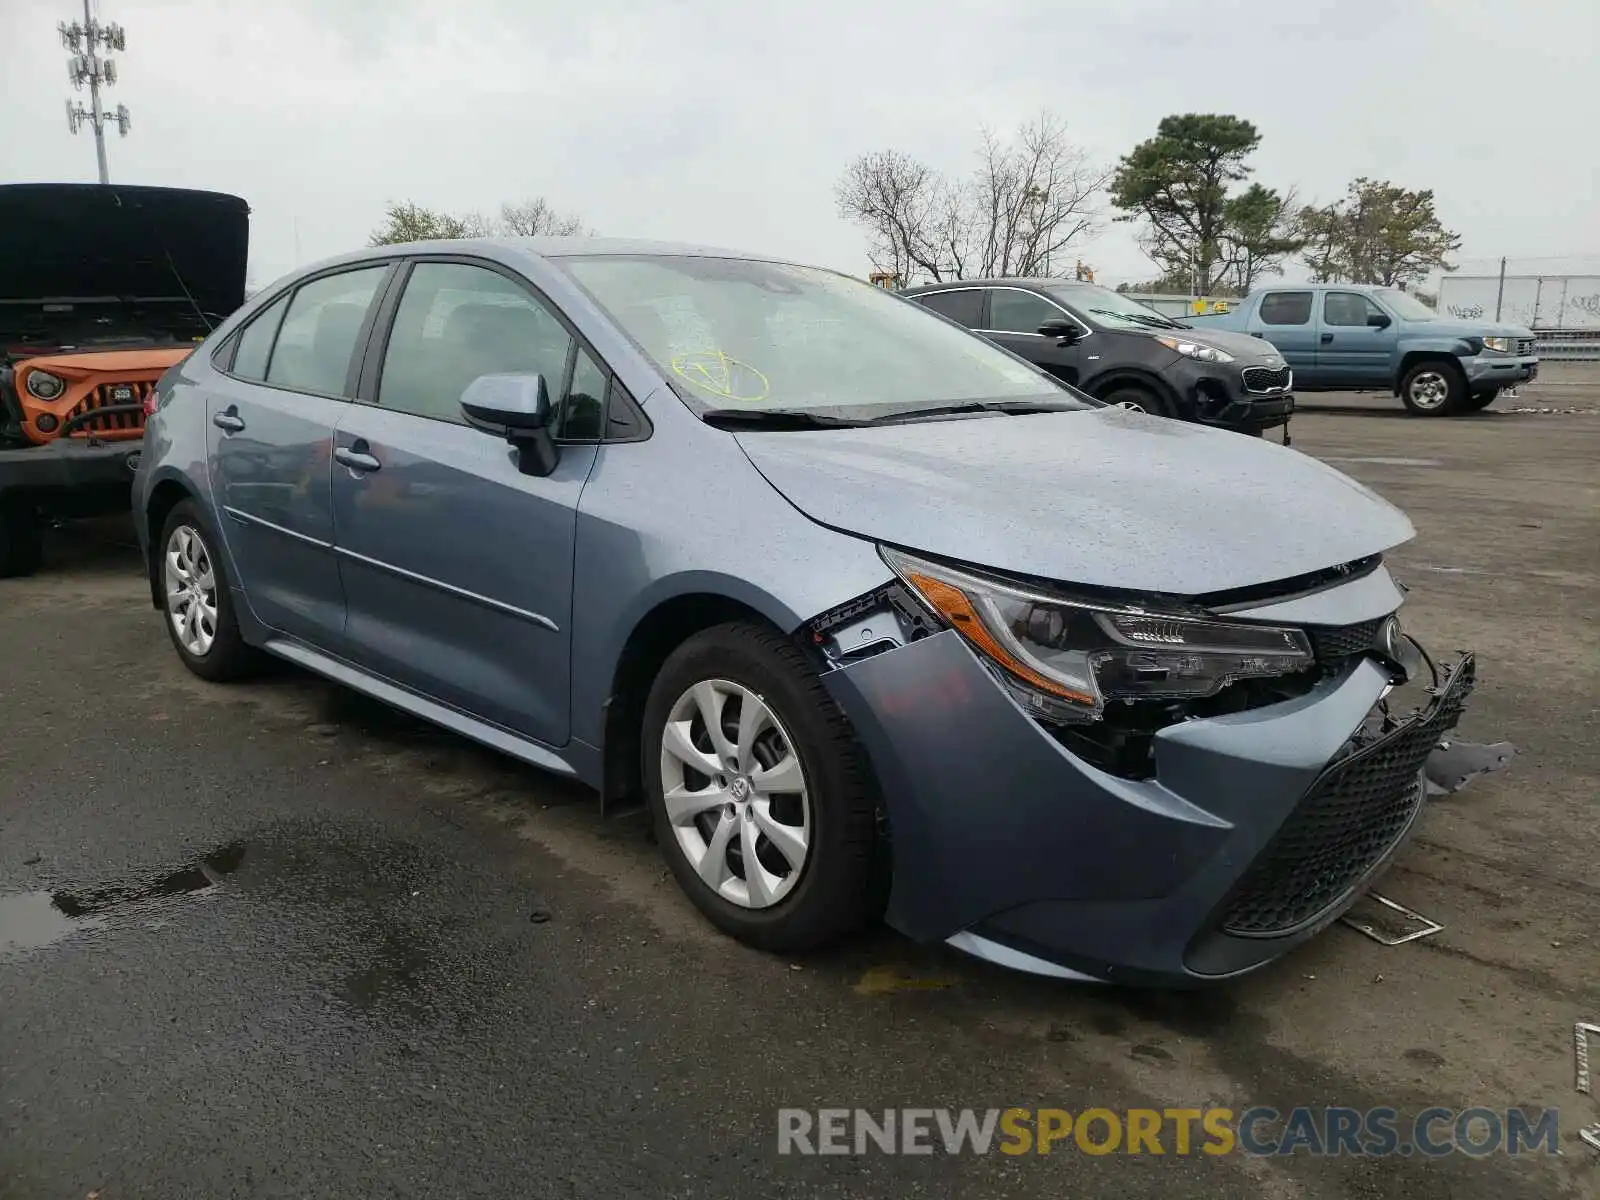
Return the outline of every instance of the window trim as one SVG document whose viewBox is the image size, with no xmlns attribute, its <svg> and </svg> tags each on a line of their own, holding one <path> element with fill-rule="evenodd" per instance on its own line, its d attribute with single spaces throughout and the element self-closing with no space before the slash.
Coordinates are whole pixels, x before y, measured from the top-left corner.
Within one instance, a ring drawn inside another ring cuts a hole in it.
<svg viewBox="0 0 1600 1200">
<path fill-rule="evenodd" d="M 1356 297 L 1364 301 L 1369 307 L 1367 318 L 1373 315 L 1373 309 L 1379 314 L 1392 316 L 1367 293 L 1341 288 L 1330 288 L 1322 293 L 1322 303 L 1317 315 L 1319 327 L 1325 327 L 1335 329 L 1352 329 L 1373 328 L 1365 317 L 1362 322 L 1351 324 L 1330 322 L 1327 318 L 1327 304 L 1329 299 L 1335 295 Z"/>
<path fill-rule="evenodd" d="M 403 256 L 394 284 L 384 297 L 363 357 L 354 399 L 356 403 L 426 420 L 458 425 L 465 423 L 384 406 L 379 399 L 382 372 L 399 305 L 416 266 L 427 263 L 462 265 L 488 269 L 523 289 L 565 329 L 571 339 L 558 388 L 559 404 L 564 405 L 576 363 L 576 351 L 581 347 L 600 368 L 606 379 L 608 404 L 611 385 L 617 373 L 562 310 L 543 290 L 519 271 L 500 262 L 468 253 L 433 252 Z M 558 445 L 595 445 L 603 443 L 609 410 L 603 408 L 601 439 L 567 439 L 551 436 Z"/>
<path fill-rule="evenodd" d="M 1320 319 L 1316 299 L 1317 293 L 1315 288 L 1272 288 L 1264 291 L 1255 309 L 1255 318 L 1261 325 L 1277 329 L 1314 328 Z M 1309 305 L 1306 317 L 1303 321 L 1292 323 L 1283 323 L 1268 321 L 1263 315 L 1263 309 L 1268 297 L 1276 295 L 1301 295 L 1308 296 Z"/>
<path fill-rule="evenodd" d="M 296 279 L 271 294 L 224 342 L 212 358 L 212 366 L 232 381 L 293 395 L 300 395 L 345 402 L 353 401 L 360 367 L 364 361 L 376 317 L 384 302 L 396 272 L 396 263 L 392 256 L 329 267 Z M 385 269 L 376 286 L 357 336 L 343 386 L 343 393 L 338 395 L 287 386 L 264 379 L 251 379 L 234 374 L 232 368 L 237 343 L 247 329 L 281 299 L 287 298 L 266 362 L 266 371 L 270 372 L 272 359 L 276 352 L 278 336 L 299 291 L 306 285 L 331 277 L 380 267 Z M 219 359 L 227 361 L 225 367 Z"/>
<path fill-rule="evenodd" d="M 987 291 L 1009 291 L 1018 292 L 1042 300 L 1078 326 L 1080 330 L 1079 343 L 1094 334 L 1095 330 L 1051 297 L 1040 290 L 1012 285 L 994 285 L 983 287 Z M 1044 340 L 1049 340 L 1046 335 L 1030 332 L 984 328 L 973 331 L 986 335 L 1038 338 Z M 986 320 L 992 318 L 992 301 L 986 297 L 983 312 Z"/>
</svg>

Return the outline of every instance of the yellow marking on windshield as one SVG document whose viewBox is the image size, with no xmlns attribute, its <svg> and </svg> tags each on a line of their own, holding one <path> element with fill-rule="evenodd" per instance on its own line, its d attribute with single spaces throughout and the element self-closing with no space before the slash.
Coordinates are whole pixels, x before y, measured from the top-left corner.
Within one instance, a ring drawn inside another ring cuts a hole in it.
<svg viewBox="0 0 1600 1200">
<path fill-rule="evenodd" d="M 720 351 L 687 353 L 674 357 L 671 362 L 674 372 L 691 384 L 720 397 L 743 402 L 755 402 L 765 399 L 770 393 L 770 382 L 761 371 Z"/>
</svg>

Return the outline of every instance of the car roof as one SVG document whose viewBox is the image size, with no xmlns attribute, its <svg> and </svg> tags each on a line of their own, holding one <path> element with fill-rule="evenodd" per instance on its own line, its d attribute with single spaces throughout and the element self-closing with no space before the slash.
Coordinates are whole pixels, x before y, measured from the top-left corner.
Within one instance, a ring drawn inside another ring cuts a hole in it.
<svg viewBox="0 0 1600 1200">
<path fill-rule="evenodd" d="M 1096 287 L 1100 286 L 1070 279 L 1045 277 L 995 277 L 989 278 L 954 280 L 916 286 L 902 290 L 903 295 L 911 295 L 935 291 L 987 287 L 1015 287 L 1033 290 L 1046 290 L 1052 287 L 1062 287 L 1083 286 Z"/>
</svg>

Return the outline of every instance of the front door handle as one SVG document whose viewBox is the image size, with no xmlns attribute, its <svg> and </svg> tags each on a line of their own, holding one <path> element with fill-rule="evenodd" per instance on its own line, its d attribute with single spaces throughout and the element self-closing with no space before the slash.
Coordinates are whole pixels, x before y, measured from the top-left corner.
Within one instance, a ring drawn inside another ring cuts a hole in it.
<svg viewBox="0 0 1600 1200">
<path fill-rule="evenodd" d="M 212 420 L 214 425 L 225 432 L 234 433 L 243 431 L 246 427 L 245 421 L 237 415 L 236 410 L 231 406 L 226 410 L 214 414 Z"/>
<path fill-rule="evenodd" d="M 349 447 L 338 447 L 333 451 L 335 460 L 353 471 L 366 473 L 378 471 L 381 467 L 381 463 L 379 459 L 369 453 L 362 452 Z"/>
<path fill-rule="evenodd" d="M 1322 333 L 1320 338 L 1321 344 L 1328 344 L 1333 342 L 1335 336 L 1331 333 Z"/>
</svg>

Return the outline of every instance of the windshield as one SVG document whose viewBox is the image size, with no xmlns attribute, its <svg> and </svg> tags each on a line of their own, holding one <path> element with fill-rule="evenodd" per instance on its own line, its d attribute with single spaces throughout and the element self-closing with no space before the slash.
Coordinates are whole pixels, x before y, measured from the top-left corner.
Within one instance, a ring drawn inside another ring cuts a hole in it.
<svg viewBox="0 0 1600 1200">
<path fill-rule="evenodd" d="M 1089 407 L 1030 366 L 918 306 L 879 288 L 821 269 L 751 260 L 693 256 L 607 255 L 555 259 L 661 368 L 672 387 L 696 412 L 802 410 L 867 419 L 889 411 L 914 412 L 964 402 L 1039 399 L 1053 407 Z"/>
<path fill-rule="evenodd" d="M 1140 302 L 1110 289 L 1091 284 L 1053 284 L 1048 289 L 1050 294 L 1082 313 L 1086 318 L 1103 327 L 1184 328 L 1175 321 Z"/>
<path fill-rule="evenodd" d="M 1379 289 L 1374 294 L 1386 307 L 1399 316 L 1408 320 L 1429 320 L 1437 318 L 1436 312 L 1408 293 L 1395 289 Z"/>
</svg>

